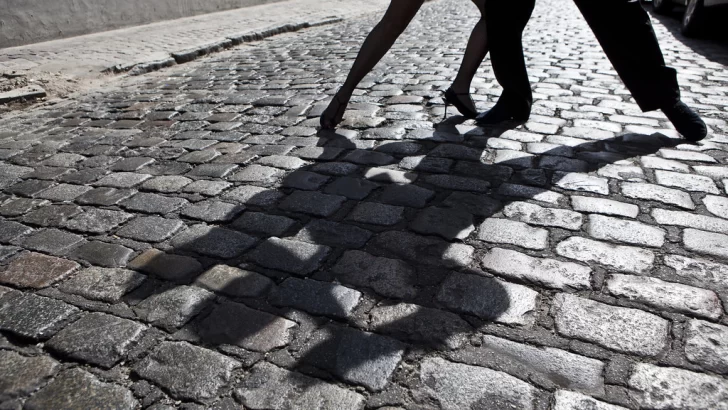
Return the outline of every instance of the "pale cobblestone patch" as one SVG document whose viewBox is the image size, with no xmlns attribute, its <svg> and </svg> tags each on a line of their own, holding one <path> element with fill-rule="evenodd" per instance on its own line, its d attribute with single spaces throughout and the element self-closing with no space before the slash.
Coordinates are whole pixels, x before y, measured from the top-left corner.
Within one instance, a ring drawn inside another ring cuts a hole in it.
<svg viewBox="0 0 728 410">
<path fill-rule="evenodd" d="M 589 215 L 589 223 L 587 231 L 592 237 L 603 240 L 620 242 L 651 247 L 660 247 L 664 244 L 666 231 L 635 221 L 630 221 L 599 215 Z"/>
<path fill-rule="evenodd" d="M 608 215 L 622 216 L 626 217 L 635 218 L 639 213 L 639 208 L 637 205 L 625 203 L 608 199 L 578 196 L 572 196 L 571 199 L 572 206 L 575 211 L 596 213 Z"/>
<path fill-rule="evenodd" d="M 509 278 L 528 281 L 552 288 L 559 289 L 571 288 L 576 289 L 586 289 L 590 287 L 591 274 L 592 270 L 586 266 L 570 262 L 564 262 L 552 259 L 535 258 L 525 254 L 510 250 L 498 248 L 494 248 L 487 253 L 481 261 L 482 267 Z"/>
<path fill-rule="evenodd" d="M 556 253 L 562 256 L 588 263 L 595 262 L 615 269 L 619 271 L 634 273 L 641 273 L 646 271 L 651 268 L 655 260 L 655 256 L 652 252 L 638 248 L 619 245 L 613 245 L 606 243 L 578 237 L 572 237 L 559 243 L 556 248 Z"/>
<path fill-rule="evenodd" d="M 695 209 L 695 205 L 688 193 L 679 190 L 663 187 L 658 185 L 642 183 L 630 183 L 626 182 L 621 184 L 620 188 L 623 194 L 629 198 L 651 200 L 673 205 L 688 209 Z"/>
<path fill-rule="evenodd" d="M 655 173 L 656 179 L 658 184 L 671 187 L 675 187 L 695 192 L 705 192 L 714 194 L 718 194 L 719 191 L 713 180 L 707 177 L 697 175 L 677 173 L 668 171 L 658 170 Z"/>
<path fill-rule="evenodd" d="M 679 312 L 694 316 L 718 319 L 723 311 L 721 302 L 717 295 L 712 291 L 675 283 L 666 282 L 659 279 L 639 276 L 615 274 L 609 276 L 606 282 L 606 288 L 612 295 L 643 303 L 660 309 Z"/>
<path fill-rule="evenodd" d="M 569 337 L 573 337 L 595 343 L 622 352 L 646 356 L 656 356 L 667 347 L 669 322 L 657 316 L 639 310 L 613 306 L 567 294 L 562 293 L 557 295 L 554 305 L 557 329 L 560 334 Z"/>
<path fill-rule="evenodd" d="M 582 215 L 576 212 L 566 210 L 543 207 L 525 202 L 514 202 L 506 206 L 503 210 L 504 214 L 509 218 L 517 219 L 517 220 L 534 225 L 560 227 L 572 230 L 580 230 L 583 220 Z"/>
<path fill-rule="evenodd" d="M 548 247 L 548 231 L 544 229 L 536 228 L 531 227 L 525 223 L 512 221 L 505 219 L 490 218 L 483 222 L 478 229 L 478 239 L 488 242 L 515 245 L 530 249 L 544 249 Z"/>
<path fill-rule="evenodd" d="M 627 408 L 603 402 L 582 394 L 565 390 L 558 390 L 554 395 L 555 400 L 553 410 L 622 410 L 626 410 Z"/>
<path fill-rule="evenodd" d="M 667 409 L 671 408 L 692 409 L 708 409 L 723 410 L 728 409 L 728 381 L 722 378 L 680 369 L 667 367 L 660 367 L 644 363 L 638 363 L 634 368 L 628 382 L 630 387 L 635 390 L 633 396 L 641 406 L 649 408 Z"/>
</svg>

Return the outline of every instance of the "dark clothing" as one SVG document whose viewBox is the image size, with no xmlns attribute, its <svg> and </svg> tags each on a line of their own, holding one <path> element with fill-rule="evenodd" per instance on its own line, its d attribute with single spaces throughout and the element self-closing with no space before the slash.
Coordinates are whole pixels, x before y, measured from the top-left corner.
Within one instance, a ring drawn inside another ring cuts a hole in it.
<svg viewBox="0 0 728 410">
<path fill-rule="evenodd" d="M 648 14 L 636 0 L 574 0 L 614 67 L 642 110 L 649 111 L 676 103 L 680 98 L 675 69 L 666 66 Z M 510 99 L 514 98 L 531 103 L 532 97 L 524 62 L 521 41 L 522 32 L 534 8 L 535 0 L 488 0 L 486 13 L 491 51 L 491 60 L 495 76 L 504 89 L 504 96 Z"/>
</svg>

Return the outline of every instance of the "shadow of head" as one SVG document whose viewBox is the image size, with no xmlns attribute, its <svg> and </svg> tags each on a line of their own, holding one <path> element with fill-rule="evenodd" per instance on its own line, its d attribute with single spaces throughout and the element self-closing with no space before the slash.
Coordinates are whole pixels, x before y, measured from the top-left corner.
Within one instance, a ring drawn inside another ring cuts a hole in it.
<svg viewBox="0 0 728 410">
<path fill-rule="evenodd" d="M 522 284 L 508 283 L 478 268 L 469 236 L 480 222 L 497 213 L 513 199 L 498 193 L 498 187 L 529 174 L 539 174 L 540 185 L 528 187 L 518 199 L 534 199 L 571 175 L 595 171 L 609 164 L 648 154 L 681 143 L 663 136 L 630 135 L 568 147 L 554 146 L 538 154 L 502 154 L 463 145 L 466 136 L 453 127 L 429 130 L 429 136 L 401 143 L 415 144 L 428 155 L 398 154 L 409 171 L 394 170 L 395 154 L 366 147 L 361 141 L 336 133 L 321 133 L 316 148 L 319 156 L 268 183 L 242 184 L 221 197 L 242 205 L 217 219 L 214 224 L 196 223 L 171 239 L 168 251 L 149 250 L 130 263 L 131 268 L 151 274 L 145 285 L 126 297 L 141 318 L 172 333 L 172 338 L 218 347 L 241 357 L 261 359 L 263 353 L 282 366 L 321 376 L 347 381 L 377 391 L 383 388 L 409 348 L 423 352 L 456 349 L 466 343 L 476 328 L 490 322 L 519 326 L 533 324 L 537 313 L 537 293 Z M 451 153 L 461 149 L 472 150 L 473 159 L 453 161 Z M 482 144 L 506 131 L 484 132 L 476 129 Z M 406 206 L 425 192 L 430 192 L 418 207 Z M 518 298 L 526 291 L 535 294 L 532 304 Z M 474 191 L 464 183 L 477 181 L 488 182 Z M 272 372 L 260 363 L 253 373 Z M 313 378 L 303 378 L 296 383 L 316 383 Z M 437 167 L 450 160 L 451 167 L 446 170 Z M 457 176 L 448 181 L 442 176 Z"/>
</svg>

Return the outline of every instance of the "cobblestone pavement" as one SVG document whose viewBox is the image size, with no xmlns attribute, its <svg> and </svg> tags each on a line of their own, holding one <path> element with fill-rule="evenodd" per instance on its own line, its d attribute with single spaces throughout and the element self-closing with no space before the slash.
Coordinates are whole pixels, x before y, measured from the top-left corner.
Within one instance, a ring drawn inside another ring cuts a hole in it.
<svg viewBox="0 0 728 410">
<path fill-rule="evenodd" d="M 700 55 L 657 25 L 669 62 L 678 68 L 685 98 L 709 120 L 712 137 L 698 145 L 683 144 L 660 113 L 640 113 L 570 2 L 541 0 L 525 36 L 536 101 L 531 121 L 516 130 L 482 129 L 456 119 L 432 129 L 444 112 L 439 96 L 454 76 L 469 29 L 475 21 L 474 6 L 463 1 L 443 0 L 428 3 L 393 52 L 361 87 L 338 133 L 316 133 L 317 118 L 348 68 L 373 19 L 362 19 L 269 39 L 169 70 L 127 79 L 124 85 L 3 120 L 1 127 L 0 282 L 0 408 L 373 409 L 728 409 L 728 123 L 728 68 L 713 55 Z M 491 104 L 498 90 L 487 64 L 475 85 L 481 109 Z"/>
<path fill-rule="evenodd" d="M 287 25 L 324 22 L 333 18 L 346 18 L 382 10 L 389 3 L 384 0 L 371 0 L 364 3 L 352 0 L 287 0 L 280 2 L 150 24 L 23 46 L 0 49 L 0 71 L 58 72 L 74 78 L 97 78 L 102 71 L 117 67 L 122 70 L 128 70 L 136 65 L 165 64 L 175 63 L 172 54 L 201 49 L 209 45 L 226 46 L 234 39 Z"/>
</svg>

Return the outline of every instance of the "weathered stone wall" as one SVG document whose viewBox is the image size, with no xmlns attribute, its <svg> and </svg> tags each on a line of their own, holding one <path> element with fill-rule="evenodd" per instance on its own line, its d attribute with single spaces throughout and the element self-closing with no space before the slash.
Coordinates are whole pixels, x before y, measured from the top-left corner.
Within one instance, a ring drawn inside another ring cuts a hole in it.
<svg viewBox="0 0 728 410">
<path fill-rule="evenodd" d="M 173 19 L 273 2 L 281 0 L 92 0 L 0 0 L 0 48 L 22 45 L 154 22 Z"/>
</svg>

